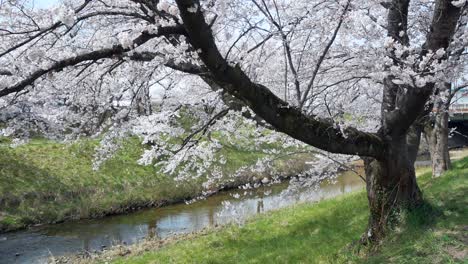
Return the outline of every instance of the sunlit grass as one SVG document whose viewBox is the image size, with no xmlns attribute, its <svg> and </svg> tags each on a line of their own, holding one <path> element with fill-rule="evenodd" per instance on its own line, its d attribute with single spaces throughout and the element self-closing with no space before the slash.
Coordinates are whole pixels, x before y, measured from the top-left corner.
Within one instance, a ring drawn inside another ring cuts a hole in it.
<svg viewBox="0 0 468 264">
<path fill-rule="evenodd" d="M 415 212 L 401 215 L 403 222 L 377 249 L 360 248 L 354 244 L 365 230 L 368 214 L 366 194 L 362 191 L 314 204 L 302 204 L 256 217 L 244 226 L 228 226 L 219 230 L 209 231 L 194 238 L 179 240 L 161 248 L 127 257 L 114 259 L 114 263 L 296 263 L 467 263 L 466 245 L 467 241 L 466 231 L 468 220 L 468 157 L 454 163 L 454 169 L 438 179 L 432 179 L 427 169 L 420 170 L 418 180 L 424 192 L 426 204 Z"/>
</svg>

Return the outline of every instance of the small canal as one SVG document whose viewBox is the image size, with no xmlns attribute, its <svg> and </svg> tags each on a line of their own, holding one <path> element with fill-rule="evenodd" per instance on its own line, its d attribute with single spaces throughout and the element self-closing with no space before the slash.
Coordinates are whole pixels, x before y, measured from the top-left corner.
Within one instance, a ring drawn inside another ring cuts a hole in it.
<svg viewBox="0 0 468 264">
<path fill-rule="evenodd" d="M 365 183 L 355 174 L 348 172 L 339 176 L 331 182 L 327 181 L 322 182 L 318 188 L 308 188 L 293 192 L 287 191 L 289 183 L 284 183 L 247 190 L 239 189 L 222 192 L 203 200 L 188 204 L 178 204 L 160 208 L 148 209 L 125 215 L 115 216 L 92 220 L 87 220 L 37 227 L 23 231 L 0 234 L 0 263 L 46 263 L 49 256 L 58 256 L 86 251 L 94 252 L 118 244 L 132 244 L 146 238 L 156 237 L 164 238 L 177 234 L 195 232 L 207 227 L 225 224 L 231 222 L 245 219 L 253 215 L 306 201 L 318 201 L 363 188 Z"/>
</svg>

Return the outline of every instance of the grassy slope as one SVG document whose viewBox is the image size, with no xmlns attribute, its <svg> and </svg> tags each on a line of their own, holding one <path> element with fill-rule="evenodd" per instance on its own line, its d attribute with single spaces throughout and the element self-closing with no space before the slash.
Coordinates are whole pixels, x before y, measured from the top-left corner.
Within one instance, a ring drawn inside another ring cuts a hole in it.
<svg viewBox="0 0 468 264">
<path fill-rule="evenodd" d="M 97 142 L 92 140 L 83 140 L 70 144 L 56 143 L 43 140 L 34 140 L 30 143 L 16 148 L 9 148 L 7 142 L 0 145 L 0 230 L 10 230 L 38 223 L 50 223 L 73 219 L 104 216 L 103 215 L 123 212 L 145 206 L 157 206 L 169 202 L 173 202 L 198 195 L 201 191 L 201 179 L 178 184 L 169 176 L 155 173 L 155 169 L 151 166 L 140 166 L 135 162 L 140 158 L 143 148 L 137 139 L 129 139 L 115 157 L 105 163 L 99 171 L 92 171 L 92 159 Z M 231 147 L 223 149 L 224 154 L 229 157 L 224 167 L 226 175 L 234 172 L 240 167 L 254 163 L 263 154 L 259 152 L 248 152 Z M 275 167 L 284 173 L 294 173 L 294 170 L 301 170 L 300 165 L 293 162 L 299 157 L 288 157 L 275 163 Z"/>
<path fill-rule="evenodd" d="M 277 211 L 255 218 L 243 227 L 229 226 L 218 230 L 208 231 L 193 238 L 180 240 L 158 249 L 141 253 L 137 245 L 132 250 L 136 256 L 115 259 L 115 263 L 288 263 L 468 263 L 467 247 L 468 241 L 468 158 L 455 162 L 455 168 L 441 178 L 431 179 L 430 172 L 418 177 L 428 204 L 413 215 L 404 217 L 405 221 L 383 244 L 377 251 L 359 253 L 356 246 L 350 246 L 350 241 L 356 241 L 364 231 L 368 214 L 365 192 L 350 194 L 315 204 L 304 204 Z M 155 248 L 160 247 L 156 243 Z"/>
</svg>

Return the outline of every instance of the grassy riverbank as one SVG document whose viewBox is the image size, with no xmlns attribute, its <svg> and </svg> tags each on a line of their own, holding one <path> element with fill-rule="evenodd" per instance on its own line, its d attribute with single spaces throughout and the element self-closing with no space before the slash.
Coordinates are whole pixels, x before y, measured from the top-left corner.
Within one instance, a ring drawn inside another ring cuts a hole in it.
<svg viewBox="0 0 468 264">
<path fill-rule="evenodd" d="M 269 213 L 255 218 L 244 226 L 229 226 L 165 242 L 149 241 L 129 247 L 115 249 L 105 253 L 98 259 L 107 262 L 112 259 L 116 263 L 467 263 L 468 259 L 468 209 L 468 157 L 455 162 L 453 170 L 436 179 L 432 179 L 427 169 L 421 169 L 419 179 L 427 204 L 414 214 L 403 216 L 404 222 L 383 243 L 377 251 L 368 252 L 364 249 L 359 250 L 351 242 L 356 241 L 365 230 L 368 213 L 366 196 L 363 191 L 314 204 L 303 204 Z"/>
<path fill-rule="evenodd" d="M 95 149 L 98 144 L 96 140 L 82 140 L 69 144 L 40 140 L 34 140 L 27 144 L 14 148 L 9 147 L 8 140 L 2 139 L 7 141 L 0 145 L 0 231 L 12 230 L 40 223 L 53 223 L 75 219 L 100 217 L 106 215 L 128 212 L 142 207 L 159 206 L 198 196 L 202 190 L 201 183 L 206 179 L 202 178 L 185 182 L 175 182 L 172 177 L 156 173 L 154 166 L 143 166 L 136 164 L 144 149 L 137 138 L 126 140 L 121 150 L 111 159 L 104 163 L 98 171 L 93 171 L 92 162 Z M 261 152 L 253 152 L 227 145 L 223 154 L 228 158 L 223 170 L 226 176 L 235 172 L 243 166 L 253 165 L 260 158 L 265 155 Z M 310 155 L 301 154 L 282 158 L 275 161 L 273 166 L 282 175 L 293 175 L 303 170 L 306 160 L 310 160 Z M 239 177 L 236 182 L 222 182 L 214 188 L 229 184 L 233 186 L 248 182 L 254 177 L 268 176 L 268 172 L 264 175 L 246 172 L 245 177 Z"/>
</svg>

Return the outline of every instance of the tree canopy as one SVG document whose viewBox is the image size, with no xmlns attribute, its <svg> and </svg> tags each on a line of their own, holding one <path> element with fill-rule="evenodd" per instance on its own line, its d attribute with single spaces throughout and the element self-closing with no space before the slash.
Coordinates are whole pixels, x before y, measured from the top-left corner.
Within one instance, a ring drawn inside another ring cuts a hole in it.
<svg viewBox="0 0 468 264">
<path fill-rule="evenodd" d="M 0 67 L 1 81 L 0 94 L 6 135 L 30 136 L 33 130 L 58 138 L 104 134 L 103 145 L 96 157 L 104 158 L 112 153 L 117 138 L 129 134 L 142 136 L 151 147 L 141 159 L 148 164 L 163 157 L 162 169 L 174 173 L 177 165 L 185 164 L 187 176 L 200 168 L 211 169 L 219 143 L 213 133 L 230 138 L 255 137 L 255 145 L 280 139 L 285 144 L 305 144 L 322 151 L 371 158 L 366 166 L 370 202 L 377 187 L 390 193 L 383 204 L 389 204 L 388 200 L 415 200 L 417 187 L 414 177 L 413 156 L 419 142 L 417 130 L 411 138 L 415 123 L 432 105 L 432 98 L 438 94 L 437 84 L 459 81 L 466 72 L 467 0 L 393 0 L 389 1 L 349 0 L 332 1 L 246 0 L 175 1 L 141 0 L 64 1 L 54 9 L 33 9 L 24 1 L 2 1 L 0 12 Z M 196 124 L 184 130 L 176 120 L 187 111 L 188 105 Z M 242 132 L 238 127 L 239 119 L 247 119 L 252 128 Z M 395 184 L 405 189 L 394 194 Z M 184 138 L 175 143 L 173 137 Z"/>
</svg>

